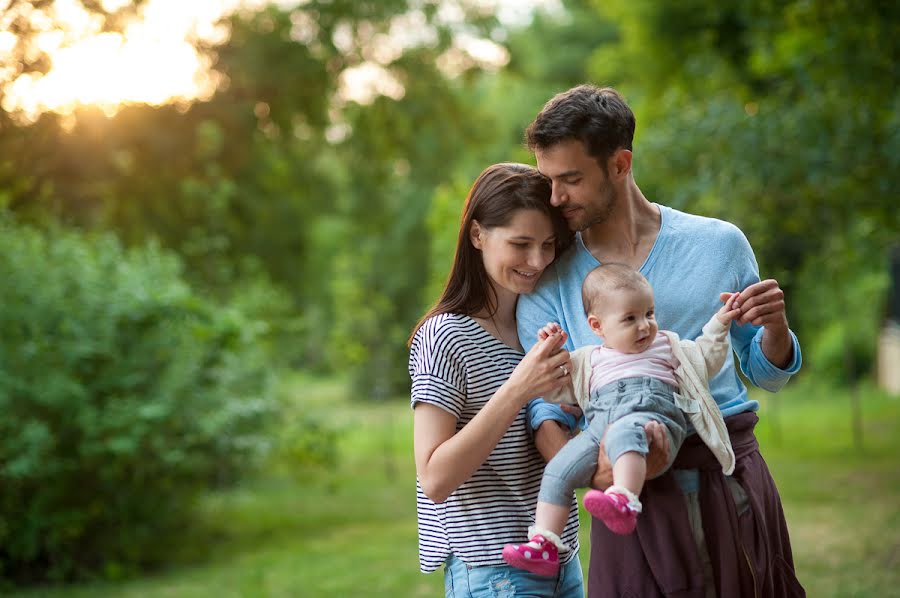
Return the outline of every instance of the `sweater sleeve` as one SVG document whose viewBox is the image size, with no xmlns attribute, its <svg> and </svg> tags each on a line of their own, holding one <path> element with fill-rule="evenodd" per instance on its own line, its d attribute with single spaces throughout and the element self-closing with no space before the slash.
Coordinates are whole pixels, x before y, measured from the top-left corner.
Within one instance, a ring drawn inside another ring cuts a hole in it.
<svg viewBox="0 0 900 598">
<path fill-rule="evenodd" d="M 554 296 L 558 294 L 558 285 L 548 283 L 543 279 L 534 292 L 528 294 L 520 295 L 517 305 L 517 324 L 519 339 L 526 352 L 534 345 L 537 339 L 537 334 L 541 327 L 550 322 L 558 322 L 562 319 L 558 314 L 555 306 L 559 304 L 559 299 L 554 300 Z M 578 426 L 578 418 L 562 410 L 558 405 L 549 403 L 539 398 L 531 401 L 528 405 L 527 417 L 531 428 L 536 430 L 543 422 L 550 420 L 558 422 L 573 430 Z M 544 277 L 552 277 L 556 273 L 551 269 L 544 273 Z"/>
<path fill-rule="evenodd" d="M 753 384 L 771 392 L 776 392 L 782 388 L 793 375 L 799 371 L 802 363 L 800 345 L 793 331 L 789 332 L 792 344 L 793 360 L 786 368 L 779 368 L 770 362 L 763 352 L 761 344 L 764 328 L 750 324 L 742 325 L 732 322 L 730 329 L 730 334 L 732 345 L 740 360 L 741 370 Z M 733 233 L 729 241 L 731 247 L 732 263 L 737 286 L 736 290 L 742 290 L 760 281 L 758 265 L 749 242 L 737 227 L 732 227 Z"/>
</svg>

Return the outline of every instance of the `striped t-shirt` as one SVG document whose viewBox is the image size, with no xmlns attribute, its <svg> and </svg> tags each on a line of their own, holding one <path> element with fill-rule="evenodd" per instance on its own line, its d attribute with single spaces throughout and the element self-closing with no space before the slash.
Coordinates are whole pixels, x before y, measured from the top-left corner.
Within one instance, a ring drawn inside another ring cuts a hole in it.
<svg viewBox="0 0 900 598">
<path fill-rule="evenodd" d="M 498 444 L 476 472 L 441 504 L 435 504 L 424 493 L 417 478 L 417 502 L 420 568 L 422 572 L 434 572 L 451 553 L 470 566 L 496 566 L 505 564 L 501 557 L 504 544 L 525 542 L 528 527 L 534 524 L 534 513 L 545 462 L 533 444 L 524 406 Z M 509 377 L 524 355 L 494 338 L 471 317 L 455 314 L 442 314 L 428 319 L 415 334 L 410 351 L 409 370 L 412 382 L 411 403 L 414 409 L 418 401 L 435 405 L 457 417 L 457 433 L 471 420 Z M 574 550 L 561 556 L 566 563 L 577 554 L 578 511 L 575 494 L 562 540 Z"/>
</svg>

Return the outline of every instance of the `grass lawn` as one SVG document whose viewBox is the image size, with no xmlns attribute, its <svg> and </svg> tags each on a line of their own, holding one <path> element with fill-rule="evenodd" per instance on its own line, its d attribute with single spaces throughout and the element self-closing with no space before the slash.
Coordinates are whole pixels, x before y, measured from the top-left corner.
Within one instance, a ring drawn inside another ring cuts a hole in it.
<svg viewBox="0 0 900 598">
<path fill-rule="evenodd" d="M 289 383 L 298 412 L 319 414 L 338 430 L 338 465 L 270 474 L 232 490 L 210 494 L 198 505 L 197 518 L 202 533 L 186 531 L 183 544 L 173 548 L 173 565 L 134 580 L 36 588 L 12 594 L 21 598 L 144 597 L 254 597 L 258 596 L 347 597 L 410 597 L 443 595 L 442 574 L 422 575 L 417 568 L 414 477 L 411 413 L 405 400 L 379 404 L 348 400 L 340 382 L 297 377 Z M 758 435 L 784 500 L 799 577 L 810 597 L 888 596 L 900 585 L 900 401 L 871 390 L 862 391 L 864 434 L 862 452 L 853 448 L 848 395 L 804 384 L 793 384 L 778 395 L 753 395 L 763 402 Z M 587 537 L 582 526 L 582 560 L 587 563 Z"/>
</svg>

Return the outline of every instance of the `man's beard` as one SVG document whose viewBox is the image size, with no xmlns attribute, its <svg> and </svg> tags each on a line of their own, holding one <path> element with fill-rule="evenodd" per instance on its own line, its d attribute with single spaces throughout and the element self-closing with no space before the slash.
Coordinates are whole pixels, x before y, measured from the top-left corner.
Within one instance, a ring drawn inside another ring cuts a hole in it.
<svg viewBox="0 0 900 598">
<path fill-rule="evenodd" d="M 585 208 L 586 218 L 585 223 L 575 229 L 578 233 L 590 228 L 595 225 L 603 223 L 609 218 L 617 203 L 618 197 L 615 189 L 608 187 L 599 189 L 599 195 L 607 200 L 601 206 L 597 206 L 595 212 L 588 213 Z"/>
</svg>

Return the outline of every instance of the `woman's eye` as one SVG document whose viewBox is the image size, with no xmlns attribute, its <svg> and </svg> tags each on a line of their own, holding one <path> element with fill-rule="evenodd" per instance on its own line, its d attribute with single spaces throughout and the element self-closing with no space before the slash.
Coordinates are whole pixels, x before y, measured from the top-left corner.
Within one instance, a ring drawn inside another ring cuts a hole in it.
<svg viewBox="0 0 900 598">
<path fill-rule="evenodd" d="M 512 242 L 512 245 L 518 248 L 526 248 L 528 247 L 528 243 L 518 242 Z"/>
</svg>

